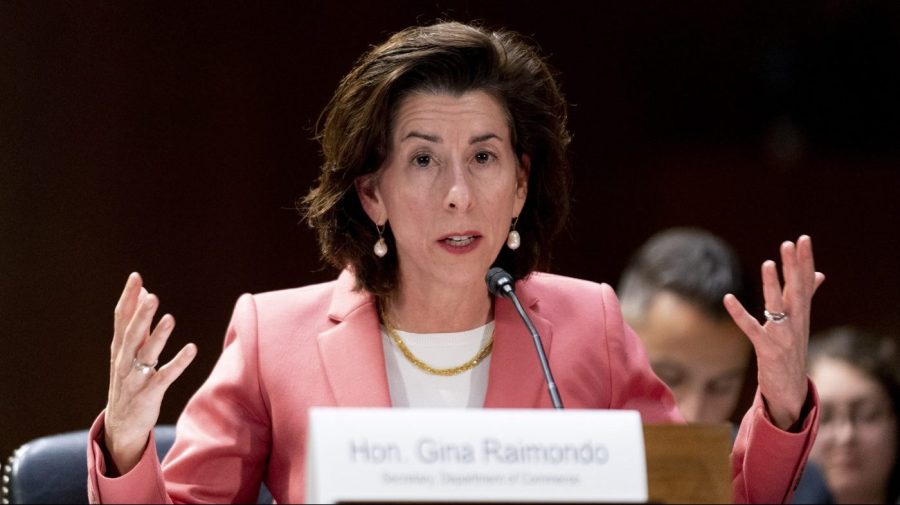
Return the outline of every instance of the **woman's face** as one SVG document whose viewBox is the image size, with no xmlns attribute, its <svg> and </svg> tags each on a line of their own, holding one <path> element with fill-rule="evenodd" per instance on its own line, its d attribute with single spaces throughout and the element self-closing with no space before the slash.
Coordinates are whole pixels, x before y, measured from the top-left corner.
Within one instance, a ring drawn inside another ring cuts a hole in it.
<svg viewBox="0 0 900 505">
<path fill-rule="evenodd" d="M 877 382 L 857 368 L 845 361 L 828 358 L 820 358 L 812 364 L 811 377 L 818 391 L 820 402 L 820 428 L 810 457 L 824 469 L 829 487 L 840 503 L 843 497 L 865 496 L 873 491 L 883 493 L 886 488 L 895 461 L 897 448 L 897 421 L 891 409 L 890 399 L 884 390 Z"/>
<path fill-rule="evenodd" d="M 511 141 L 510 129 L 503 108 L 493 97 L 482 91 L 472 91 L 457 97 L 446 94 L 413 94 L 402 101 L 397 108 L 391 132 L 389 153 L 378 173 L 367 179 L 362 177 L 357 186 L 364 207 L 370 218 L 377 224 L 388 222 L 394 236 L 399 261 L 401 287 L 406 289 L 412 282 L 419 286 L 454 287 L 484 286 L 484 276 L 506 241 L 512 217 L 520 214 L 525 201 L 527 186 L 528 158 L 517 159 Z"/>
</svg>

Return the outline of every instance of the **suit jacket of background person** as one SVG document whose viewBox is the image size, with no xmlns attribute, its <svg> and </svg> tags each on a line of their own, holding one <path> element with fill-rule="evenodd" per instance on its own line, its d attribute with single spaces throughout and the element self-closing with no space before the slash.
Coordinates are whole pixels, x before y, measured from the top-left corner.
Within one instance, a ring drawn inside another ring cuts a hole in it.
<svg viewBox="0 0 900 505">
<path fill-rule="evenodd" d="M 91 430 L 88 450 L 89 496 L 92 502 L 254 502 L 263 479 L 277 502 L 303 502 L 305 498 L 305 454 L 309 406 L 391 407 L 378 310 L 371 294 L 354 290 L 354 276 L 345 270 L 336 281 L 299 288 L 239 297 L 226 334 L 224 349 L 212 373 L 188 403 L 177 424 L 176 442 L 160 466 L 152 440 L 136 467 L 122 477 L 106 478 L 102 447 L 104 414 L 99 415 Z M 653 374 L 637 335 L 624 323 L 616 296 L 609 285 L 537 272 L 517 284 L 517 293 L 541 336 L 559 391 L 568 409 L 633 409 L 640 412 L 644 423 L 683 422 L 669 389 Z M 785 502 L 790 500 L 815 436 L 818 412 L 814 389 L 810 383 L 810 405 L 798 434 L 785 432 L 770 424 L 759 394 L 742 423 L 732 453 L 734 499 L 738 502 Z M 495 336 L 484 408 L 551 408 L 551 404 L 531 337 L 508 299 L 495 300 Z"/>
</svg>

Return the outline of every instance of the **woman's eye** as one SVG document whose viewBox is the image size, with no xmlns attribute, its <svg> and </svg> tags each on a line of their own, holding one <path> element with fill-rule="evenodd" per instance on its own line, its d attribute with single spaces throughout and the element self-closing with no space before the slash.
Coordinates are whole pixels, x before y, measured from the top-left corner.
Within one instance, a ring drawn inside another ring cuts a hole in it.
<svg viewBox="0 0 900 505">
<path fill-rule="evenodd" d="M 426 167 L 430 164 L 431 160 L 431 155 L 418 155 L 414 157 L 414 164 L 419 167 Z"/>
<path fill-rule="evenodd" d="M 714 382 L 708 385 L 708 392 L 715 395 L 724 396 L 736 393 L 742 383 L 735 379 L 730 379 L 728 380 Z"/>
<path fill-rule="evenodd" d="M 881 421 L 883 417 L 886 417 L 886 411 L 876 406 L 868 406 L 870 407 L 861 408 L 852 414 L 854 421 L 858 424 L 875 424 Z"/>
<path fill-rule="evenodd" d="M 492 160 L 491 159 L 492 157 L 491 153 L 485 152 L 480 152 L 475 155 L 475 159 L 477 163 L 483 164 L 487 163 Z"/>
</svg>

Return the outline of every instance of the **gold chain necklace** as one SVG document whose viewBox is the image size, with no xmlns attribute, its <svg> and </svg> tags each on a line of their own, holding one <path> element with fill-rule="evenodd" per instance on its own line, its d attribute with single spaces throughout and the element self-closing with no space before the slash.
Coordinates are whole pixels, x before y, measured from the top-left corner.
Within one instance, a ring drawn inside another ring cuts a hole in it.
<svg viewBox="0 0 900 505">
<path fill-rule="evenodd" d="M 469 370 L 473 368 L 491 354 L 494 336 L 493 332 L 487 344 L 472 358 L 459 366 L 447 368 L 436 368 L 429 365 L 421 360 L 412 353 L 403 340 L 390 323 L 383 308 L 379 307 L 380 315 L 386 331 L 389 336 L 401 351 L 405 358 L 417 368 L 432 375 L 447 376 L 454 376 Z"/>
</svg>

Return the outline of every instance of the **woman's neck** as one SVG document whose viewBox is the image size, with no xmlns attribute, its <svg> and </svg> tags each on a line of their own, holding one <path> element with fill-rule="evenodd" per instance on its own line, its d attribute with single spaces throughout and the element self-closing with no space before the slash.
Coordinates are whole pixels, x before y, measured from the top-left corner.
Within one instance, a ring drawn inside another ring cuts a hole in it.
<svg viewBox="0 0 900 505">
<path fill-rule="evenodd" d="M 440 333 L 464 331 L 484 325 L 493 319 L 492 299 L 482 281 L 472 286 L 413 286 L 399 289 L 383 306 L 391 325 L 400 330 L 418 333 Z"/>
</svg>

